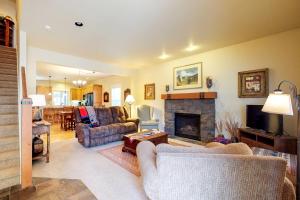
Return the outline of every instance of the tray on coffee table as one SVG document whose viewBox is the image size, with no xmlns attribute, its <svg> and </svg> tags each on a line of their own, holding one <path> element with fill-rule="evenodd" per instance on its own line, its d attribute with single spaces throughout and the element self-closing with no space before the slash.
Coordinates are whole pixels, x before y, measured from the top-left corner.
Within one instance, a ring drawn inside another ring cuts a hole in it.
<svg viewBox="0 0 300 200">
<path fill-rule="evenodd" d="M 163 143 L 168 143 L 168 134 L 164 132 L 151 133 L 147 132 L 141 132 L 132 134 L 125 135 L 123 136 L 124 144 L 123 148 L 122 149 L 123 152 L 129 152 L 135 155 L 136 155 L 136 148 L 138 144 L 139 143 L 143 141 L 150 141 L 154 144 L 157 145 Z"/>
</svg>

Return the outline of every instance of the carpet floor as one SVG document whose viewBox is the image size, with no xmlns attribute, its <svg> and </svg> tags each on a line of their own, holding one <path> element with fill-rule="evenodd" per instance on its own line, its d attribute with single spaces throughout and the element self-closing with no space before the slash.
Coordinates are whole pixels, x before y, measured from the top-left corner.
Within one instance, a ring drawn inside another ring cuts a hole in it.
<svg viewBox="0 0 300 200">
<path fill-rule="evenodd" d="M 63 140 L 51 143 L 50 150 L 50 162 L 46 164 L 45 160 L 38 160 L 33 162 L 33 177 L 44 177 L 64 179 L 78 179 L 82 181 L 95 196 L 99 200 L 146 200 L 147 198 L 142 187 L 141 178 L 135 175 L 99 153 L 99 151 L 113 147 L 123 145 L 121 141 L 99 146 L 92 148 L 85 148 L 77 142 L 77 139 L 73 138 L 74 139 Z M 173 140 L 175 139 L 169 139 L 170 142 L 174 141 L 185 146 L 194 146 L 194 144 L 187 143 L 183 141 Z"/>
<path fill-rule="evenodd" d="M 94 148 L 85 148 L 77 142 L 77 139 L 70 139 L 68 140 L 51 143 L 50 163 L 46 163 L 44 160 L 38 160 L 33 163 L 33 176 L 36 177 L 63 178 L 61 179 L 80 179 L 89 189 L 95 196 L 99 200 L 142 200 L 147 199 L 142 187 L 140 178 L 131 173 L 98 153 L 99 150 L 109 148 L 123 143 L 121 142 L 116 142 Z"/>
<path fill-rule="evenodd" d="M 137 176 L 139 176 L 141 175 L 139 169 L 138 160 L 136 156 L 130 153 L 126 152 L 122 152 L 123 143 L 119 145 L 110 148 L 104 149 L 99 151 L 99 153 L 120 166 L 125 169 Z M 188 146 L 185 144 L 183 144 L 182 141 L 180 141 L 169 139 L 169 144 L 176 146 Z M 188 145 L 189 147 L 191 144 Z"/>
</svg>

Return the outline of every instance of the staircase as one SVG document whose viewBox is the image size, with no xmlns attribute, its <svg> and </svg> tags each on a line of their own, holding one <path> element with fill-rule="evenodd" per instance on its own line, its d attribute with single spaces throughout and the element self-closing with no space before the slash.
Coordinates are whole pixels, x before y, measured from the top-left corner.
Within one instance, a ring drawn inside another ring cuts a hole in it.
<svg viewBox="0 0 300 200">
<path fill-rule="evenodd" d="M 0 190 L 6 188 L 16 185 L 20 184 L 20 161 L 19 138 L 19 132 L 18 128 L 19 124 L 18 113 L 18 91 L 17 68 L 17 60 L 16 49 L 2 46 L 0 46 Z"/>
</svg>

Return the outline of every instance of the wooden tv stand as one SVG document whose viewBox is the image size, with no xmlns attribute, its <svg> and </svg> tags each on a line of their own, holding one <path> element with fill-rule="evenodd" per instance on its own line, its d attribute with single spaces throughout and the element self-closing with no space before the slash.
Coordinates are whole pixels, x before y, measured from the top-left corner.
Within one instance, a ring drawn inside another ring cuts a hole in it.
<svg viewBox="0 0 300 200">
<path fill-rule="evenodd" d="M 293 154 L 297 154 L 297 138 L 292 136 L 284 135 L 277 135 L 269 133 L 266 133 L 265 131 L 249 128 L 240 128 L 239 131 L 239 141 L 247 144 L 251 147 L 258 147 L 275 151 Z"/>
</svg>

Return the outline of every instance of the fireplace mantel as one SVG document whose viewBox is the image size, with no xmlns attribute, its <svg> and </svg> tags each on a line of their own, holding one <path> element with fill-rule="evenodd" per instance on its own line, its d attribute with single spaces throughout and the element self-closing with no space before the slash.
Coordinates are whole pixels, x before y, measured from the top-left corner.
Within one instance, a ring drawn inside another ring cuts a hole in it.
<svg viewBox="0 0 300 200">
<path fill-rule="evenodd" d="M 216 99 L 217 97 L 217 92 L 199 92 L 195 93 L 179 93 L 161 94 L 161 99 L 167 100 L 171 100 L 188 99 Z"/>
</svg>

